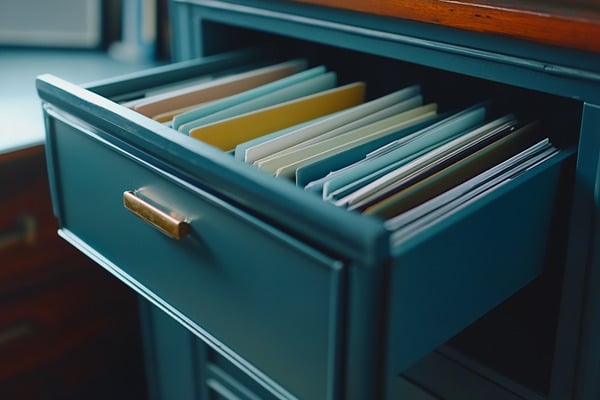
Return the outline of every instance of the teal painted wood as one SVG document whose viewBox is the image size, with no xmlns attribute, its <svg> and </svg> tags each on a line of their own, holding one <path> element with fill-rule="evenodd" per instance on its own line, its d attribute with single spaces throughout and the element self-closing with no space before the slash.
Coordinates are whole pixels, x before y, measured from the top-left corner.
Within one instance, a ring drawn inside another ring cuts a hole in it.
<svg viewBox="0 0 600 400">
<path fill-rule="evenodd" d="M 384 327 L 389 323 L 386 319 L 388 304 L 388 272 L 390 260 L 388 260 L 377 269 L 369 268 L 363 268 L 359 265 L 350 265 L 348 269 L 347 310 L 348 316 L 346 324 L 346 341 L 343 348 L 346 363 L 344 371 L 340 371 L 343 385 L 340 391 L 340 397 L 349 400 L 358 400 L 368 398 L 382 398 L 385 389 L 382 385 L 385 373 L 385 368 L 383 363 L 385 342 L 383 344 Z"/>
<path fill-rule="evenodd" d="M 380 32 L 373 34 L 385 41 L 387 32 L 398 33 L 404 36 L 403 40 L 412 43 L 425 43 L 430 40 L 432 46 L 444 50 L 444 44 L 455 44 L 468 48 L 485 50 L 489 52 L 527 58 L 531 58 L 532 51 L 535 51 L 535 59 L 544 62 L 560 60 L 563 65 L 592 71 L 600 72 L 598 61 L 600 55 L 530 42 L 504 36 L 451 28 L 444 26 L 369 14 L 290 1 L 256 0 L 171 0 L 171 6 L 176 10 L 181 6 L 185 11 L 175 18 L 181 17 L 194 20 L 189 16 L 200 17 L 204 14 L 193 14 L 192 10 L 206 7 L 218 9 L 225 8 L 234 9 L 238 12 L 253 14 L 258 10 L 269 11 L 278 14 L 271 14 L 274 19 L 293 19 L 300 24 L 314 23 L 309 19 L 316 20 L 319 25 L 332 27 L 331 31 L 340 30 L 350 30 L 354 27 L 367 29 Z M 179 39 L 180 31 L 175 30 L 173 37 Z M 252 29 L 265 29 L 260 25 L 255 25 Z M 236 19 L 229 25 L 240 25 Z M 281 32 L 287 35 L 296 35 L 292 32 Z M 297 18 L 288 18 L 294 14 Z M 335 24 L 328 25 L 329 20 Z M 287 14 L 283 18 L 279 14 Z M 194 51 L 199 48 L 188 49 Z"/>
<path fill-rule="evenodd" d="M 59 227 L 62 226 L 62 222 L 61 217 L 63 214 L 60 201 L 60 187 L 55 170 L 56 157 L 54 150 L 56 147 L 54 141 L 54 136 L 49 134 L 49 128 L 51 125 L 51 119 L 48 114 L 43 112 L 45 131 L 45 147 L 46 165 L 49 183 L 50 197 L 51 200 L 53 213 L 56 217 L 58 221 Z"/>
<path fill-rule="evenodd" d="M 407 380 L 401 377 L 396 377 L 392 384 L 391 390 L 391 394 L 390 398 L 395 399 L 427 400 L 438 400 L 438 398 L 431 394 L 426 391 L 426 390 L 411 383 Z"/>
<path fill-rule="evenodd" d="M 155 355 L 155 341 L 153 321 L 152 317 L 153 305 L 141 295 L 138 295 L 138 308 L 140 324 L 141 337 L 144 355 L 145 368 L 146 386 L 148 400 L 160 400 L 159 383 L 160 379 L 156 365 L 158 361 Z"/>
<path fill-rule="evenodd" d="M 245 400 L 274 400 L 276 397 L 266 390 L 237 368 L 225 358 L 202 343 L 198 343 L 199 346 L 205 346 L 203 353 L 205 357 L 204 361 L 205 374 L 203 383 L 206 388 L 206 398 L 213 398 L 213 394 L 219 394 L 227 398 Z"/>
<path fill-rule="evenodd" d="M 555 361 L 553 367 L 550 399 L 555 400 L 574 397 L 577 387 L 596 385 L 597 377 L 586 377 L 591 381 L 585 382 L 585 372 L 579 368 L 589 358 L 600 360 L 598 349 L 593 354 L 581 342 L 582 334 L 587 334 L 579 328 L 583 325 L 585 299 L 589 292 L 588 274 L 599 267 L 594 259 L 598 248 L 594 238 L 599 236 L 598 229 L 593 216 L 598 214 L 597 194 L 600 187 L 597 172 L 600 168 L 600 116 L 597 105 L 585 104 L 583 110 L 580 138 L 578 146 L 576 170 L 573 192 L 573 203 L 566 264 L 561 301 L 561 316 L 557 330 Z"/>
<path fill-rule="evenodd" d="M 393 378 L 391 399 L 403 399 L 399 396 L 394 396 L 396 386 L 404 379 L 414 385 L 416 390 L 415 397 L 409 391 L 407 399 L 419 398 L 426 394 L 437 400 L 483 399 L 488 400 L 542 400 L 546 397 L 537 392 L 529 390 L 513 380 L 502 379 L 493 369 L 478 368 L 478 363 L 472 359 L 454 351 L 446 346 L 431 353 L 408 370 L 400 377 Z M 419 389 L 425 392 L 424 394 L 419 393 Z M 406 387 L 405 383 L 400 387 Z"/>
<path fill-rule="evenodd" d="M 150 400 L 178 400 L 182 399 L 201 400 L 199 389 L 201 380 L 198 370 L 199 364 L 196 358 L 195 345 L 195 338 L 192 333 L 185 329 L 175 320 L 152 304 L 142 299 L 140 306 L 144 323 L 144 340 L 147 344 L 145 348 L 145 356 L 147 360 L 147 375 L 149 379 L 149 388 Z"/>
<path fill-rule="evenodd" d="M 562 162 L 566 158 L 565 154 L 560 158 L 544 164 L 523 174 L 481 199 L 448 216 L 420 235 L 408 239 L 394 248 L 394 261 L 390 273 L 387 343 L 386 353 L 388 368 L 388 379 L 392 379 L 425 354 L 431 351 L 531 281 L 541 273 L 547 248 L 552 216 L 562 211 L 554 208 Z"/>
<path fill-rule="evenodd" d="M 280 232 L 202 192 L 161 174 L 149 166 L 98 142 L 90 134 L 54 118 L 50 126 L 50 134 L 54 136 L 54 154 L 60 160 L 56 172 L 61 189 L 62 223 L 72 232 L 125 272 L 131 279 L 202 328 L 204 336 L 231 355 L 252 362 L 247 367 L 264 380 L 302 398 L 327 398 L 335 383 L 331 381 L 330 370 L 337 368 L 339 355 L 335 352 L 340 333 L 338 323 L 341 287 L 341 263 L 324 256 Z M 190 238 L 177 242 L 165 236 L 123 208 L 121 196 L 124 190 L 142 189 L 146 195 L 189 218 L 193 233 Z"/>
<path fill-rule="evenodd" d="M 182 61 L 197 58 L 196 54 L 196 50 L 200 45 L 201 37 L 192 35 L 192 31 L 193 21 L 187 17 L 190 13 L 193 6 L 190 4 L 178 4 L 168 1 L 168 13 L 170 21 L 171 37 L 170 43 L 171 59 L 174 61 Z"/>
<path fill-rule="evenodd" d="M 590 251 L 590 258 L 585 278 L 585 294 L 582 321 L 583 325 L 581 341 L 579 347 L 578 375 L 575 381 L 575 398 L 585 400 L 600 399 L 600 272 L 600 163 L 597 162 L 595 172 L 594 185 L 593 210 L 587 217 L 593 220 L 593 239 Z M 581 134 L 592 135 L 598 140 L 600 128 L 600 106 L 586 105 L 584 113 L 586 131 Z M 600 156 L 600 150 L 595 154 Z"/>
<path fill-rule="evenodd" d="M 363 15 L 287 2 L 239 0 L 235 1 L 195 0 L 190 2 L 195 6 L 186 16 L 197 25 L 195 34 L 202 36 L 204 44 L 197 51 L 213 47 L 205 42 L 213 40 L 221 41 L 220 35 L 213 34 L 210 27 L 202 27 L 203 21 L 218 22 L 229 25 L 264 31 L 379 55 L 444 70 L 510 84 L 543 92 L 594 102 L 600 101 L 600 55 L 570 51 L 495 37 L 421 24 L 399 22 L 389 18 Z M 175 7 L 187 0 L 175 0 Z M 204 53 L 194 53 L 195 57 Z"/>
<path fill-rule="evenodd" d="M 206 383 L 209 374 L 208 369 L 211 353 L 217 353 L 208 346 L 204 341 L 197 337 L 195 337 L 194 347 L 194 351 L 196 355 L 197 365 L 196 363 L 198 376 L 197 376 L 199 388 L 199 399 L 209 399 L 210 397 L 209 388 Z M 186 329 L 185 326 L 181 326 L 181 329 Z M 233 368 L 237 368 L 234 365 Z"/>
</svg>

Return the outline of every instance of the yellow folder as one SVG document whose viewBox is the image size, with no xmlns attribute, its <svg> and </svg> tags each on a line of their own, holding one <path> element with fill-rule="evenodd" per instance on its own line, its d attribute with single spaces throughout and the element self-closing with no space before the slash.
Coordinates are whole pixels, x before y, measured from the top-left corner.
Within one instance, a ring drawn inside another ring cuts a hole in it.
<svg viewBox="0 0 600 400">
<path fill-rule="evenodd" d="M 362 81 L 350 84 L 255 111 L 196 128 L 190 131 L 190 136 L 205 142 L 226 151 L 232 150 L 239 144 L 263 135 L 354 106 L 363 102 L 365 94 L 365 85 Z"/>
</svg>

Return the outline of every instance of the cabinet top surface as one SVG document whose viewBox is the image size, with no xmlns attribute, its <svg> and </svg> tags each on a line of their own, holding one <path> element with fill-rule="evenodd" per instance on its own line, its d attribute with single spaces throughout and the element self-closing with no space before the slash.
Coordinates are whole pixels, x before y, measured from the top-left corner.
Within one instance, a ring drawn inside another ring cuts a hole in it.
<svg viewBox="0 0 600 400">
<path fill-rule="evenodd" d="M 295 0 L 295 1 L 385 16 L 441 25 L 478 32 L 504 35 L 547 44 L 593 52 L 600 53 L 600 2 L 596 0 L 526 0 L 520 1 L 508 0 L 395 0 Z"/>
</svg>

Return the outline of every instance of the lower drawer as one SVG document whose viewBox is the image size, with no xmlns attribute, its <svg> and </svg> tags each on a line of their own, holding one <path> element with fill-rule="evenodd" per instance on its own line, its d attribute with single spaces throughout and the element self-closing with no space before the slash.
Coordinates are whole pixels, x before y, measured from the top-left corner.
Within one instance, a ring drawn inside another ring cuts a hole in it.
<svg viewBox="0 0 600 400">
<path fill-rule="evenodd" d="M 391 235 L 380 220 L 339 209 L 288 184 L 242 164 L 226 154 L 187 136 L 182 136 L 99 95 L 51 77 L 40 78 L 37 85 L 45 107 L 54 201 L 63 236 L 193 331 L 247 373 L 282 397 L 334 398 L 354 385 L 361 388 L 392 382 L 394 377 L 541 274 L 553 220 L 561 215 L 554 201 L 560 190 L 561 169 L 568 157 L 567 151 L 506 181 L 499 188 L 476 198 L 424 229 L 404 238 Z M 187 223 L 189 234 L 180 240 L 171 239 L 123 207 L 124 192 L 131 192 L 156 213 Z M 144 80 L 116 81 L 102 88 L 118 96 L 121 83 L 124 93 L 143 88 Z"/>
<path fill-rule="evenodd" d="M 275 399 L 272 395 L 261 388 L 251 387 L 248 386 L 215 364 L 210 364 L 206 366 L 207 375 L 204 383 L 206 390 L 208 399 L 238 400 L 255 400 L 260 399 L 264 400 Z"/>
</svg>

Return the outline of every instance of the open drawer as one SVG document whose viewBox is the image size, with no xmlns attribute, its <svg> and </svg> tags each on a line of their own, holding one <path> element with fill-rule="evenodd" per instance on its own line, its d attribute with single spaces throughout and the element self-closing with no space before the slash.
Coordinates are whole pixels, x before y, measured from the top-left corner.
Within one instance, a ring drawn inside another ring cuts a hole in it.
<svg viewBox="0 0 600 400">
<path fill-rule="evenodd" d="M 564 210 L 555 210 L 555 200 L 561 188 L 561 168 L 568 159 L 568 151 L 539 164 L 460 208 L 426 229 L 404 238 L 392 235 L 380 220 L 336 207 L 288 183 L 242 163 L 215 148 L 179 133 L 116 103 L 129 93 L 203 73 L 217 72 L 236 63 L 246 63 L 244 52 L 213 56 L 106 82 L 84 89 L 51 76 L 41 76 L 36 83 L 45 108 L 47 146 L 53 201 L 62 236 L 198 335 L 277 396 L 315 399 L 340 397 L 352 385 L 373 392 L 395 376 L 531 281 L 542 271 L 552 223 Z M 124 202 L 137 204 L 138 213 L 185 224 L 184 235 L 179 241 L 165 234 L 124 208 Z M 390 70 L 400 67 L 390 60 L 376 59 Z"/>
</svg>

